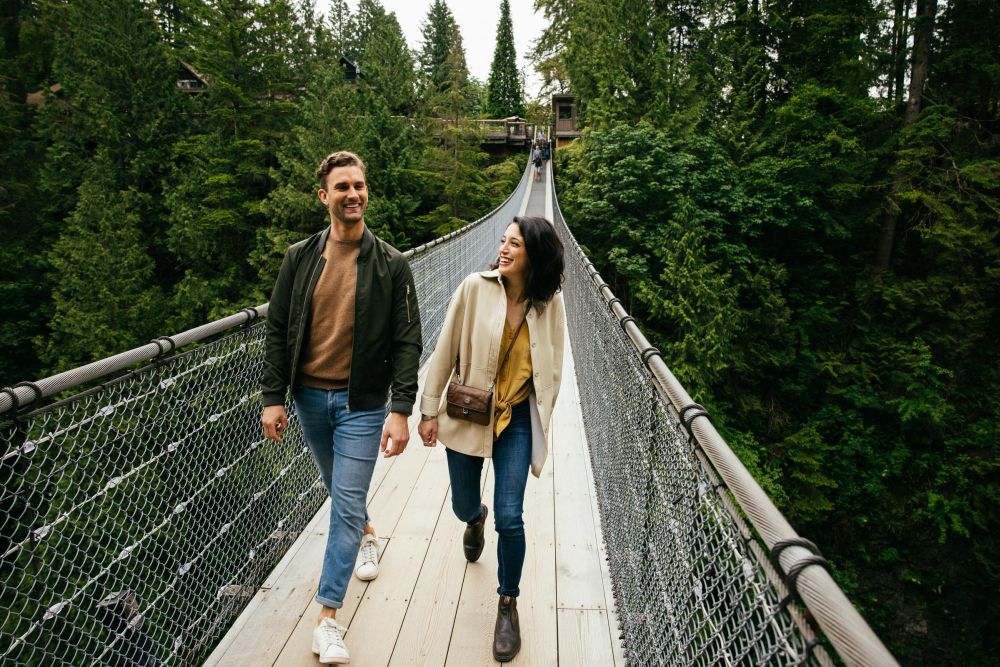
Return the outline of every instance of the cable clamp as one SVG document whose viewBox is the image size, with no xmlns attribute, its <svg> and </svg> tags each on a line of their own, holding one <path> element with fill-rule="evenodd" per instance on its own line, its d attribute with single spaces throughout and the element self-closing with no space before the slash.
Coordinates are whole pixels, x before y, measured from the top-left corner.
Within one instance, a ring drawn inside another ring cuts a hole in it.
<svg viewBox="0 0 1000 667">
<path fill-rule="evenodd" d="M 620 320 L 619 323 L 624 332 L 625 326 L 628 322 L 636 323 L 636 320 L 631 316 L 627 315 Z"/>
<path fill-rule="evenodd" d="M 157 345 L 159 351 L 156 356 L 157 359 L 172 352 L 176 347 L 176 345 L 172 338 L 165 336 L 161 336 L 151 340 L 150 343 Z"/>
<path fill-rule="evenodd" d="M 641 351 L 641 357 L 644 364 L 650 372 L 652 372 L 649 365 L 649 361 L 652 356 L 660 356 L 662 359 L 662 355 L 658 348 L 650 346 Z"/>
<path fill-rule="evenodd" d="M 28 381 L 23 381 L 13 385 L 12 389 L 16 389 L 20 387 L 26 387 L 33 391 L 34 396 L 19 406 L 20 407 L 39 400 L 43 398 L 44 394 L 41 388 L 36 383 Z"/>
<path fill-rule="evenodd" d="M 679 411 L 679 418 L 683 427 L 687 433 L 689 438 L 689 443 L 695 440 L 692 428 L 693 420 L 699 417 L 704 417 L 711 421 L 711 416 L 702 405 L 696 403 L 692 403 L 683 407 Z"/>
<path fill-rule="evenodd" d="M 805 549 L 811 552 L 811 554 L 822 557 L 822 554 L 816 544 L 810 540 L 802 537 L 791 538 L 777 541 L 770 550 L 769 559 L 772 566 L 776 571 L 783 574 L 783 570 L 780 564 L 780 555 L 786 549 L 793 546 L 797 546 Z"/>
<path fill-rule="evenodd" d="M 781 576 L 789 592 L 779 603 L 779 609 L 784 610 L 791 601 L 801 602 L 801 598 L 797 590 L 797 580 L 802 571 L 811 566 L 818 565 L 822 567 L 832 574 L 831 566 L 822 554 L 816 544 L 806 538 L 795 537 L 776 542 L 772 548 L 769 559 L 773 567 Z M 780 565 L 780 554 L 786 549 L 793 546 L 797 546 L 808 550 L 812 554 L 797 561 L 785 572 Z"/>
<path fill-rule="evenodd" d="M 245 313 L 247 316 L 247 320 L 243 324 L 245 327 L 250 325 L 259 315 L 256 308 L 248 307 L 240 310 L 239 313 Z"/>
</svg>

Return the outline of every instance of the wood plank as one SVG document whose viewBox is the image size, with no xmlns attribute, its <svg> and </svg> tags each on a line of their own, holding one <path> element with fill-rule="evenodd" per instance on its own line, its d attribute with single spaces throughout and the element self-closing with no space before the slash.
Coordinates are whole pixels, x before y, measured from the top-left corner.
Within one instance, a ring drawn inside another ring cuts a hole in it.
<svg viewBox="0 0 1000 667">
<path fill-rule="evenodd" d="M 592 488 L 586 465 L 585 439 L 576 383 L 569 381 L 560 393 L 553 419 L 555 487 L 556 547 L 558 603 L 559 609 L 605 609 L 606 602 L 599 550 L 591 503 Z M 567 347 L 564 359 L 564 372 L 566 377 L 575 379 L 575 370 L 570 352 Z"/>
<path fill-rule="evenodd" d="M 204 664 L 211 667 L 238 664 L 245 664 L 246 660 L 260 656 L 269 662 L 278 653 L 314 594 L 315 584 L 306 569 L 296 566 L 302 562 L 309 563 L 322 556 L 326 541 L 326 527 L 330 501 L 326 501 L 270 575 Z"/>
<path fill-rule="evenodd" d="M 303 619 L 308 619 L 305 625 L 309 627 L 319 613 L 319 605 L 313 602 L 324 554 L 328 530 L 330 503 L 328 499 L 310 521 L 297 540 L 269 575 L 266 581 L 205 664 L 210 665 L 244 664 L 247 659 L 266 664 L 277 658 L 288 637 L 294 633 Z M 392 466 L 400 457 L 387 459 L 379 457 L 368 493 L 369 505 Z M 363 593 L 349 587 L 344 610 L 340 614 L 352 615 Z M 412 416 L 408 422 L 413 440 L 419 416 Z M 384 550 L 385 538 L 380 538 Z M 233 655 L 227 656 L 231 648 Z"/>
<path fill-rule="evenodd" d="M 314 599 L 319 573 L 318 568 L 322 568 L 323 554 L 322 550 L 311 563 L 304 564 L 306 568 L 314 570 L 313 583 L 310 589 L 309 601 L 305 610 L 298 618 L 294 628 L 288 635 L 285 643 L 273 664 L 292 666 L 317 664 L 315 656 L 311 651 L 311 636 L 321 609 L 320 605 Z M 337 612 L 337 618 L 340 623 L 349 626 L 371 582 L 361 581 L 352 575 L 345 595 L 343 607 Z M 380 538 L 381 547 L 380 560 L 380 568 L 390 540 Z M 252 661 L 248 664 L 268 664 L 263 662 Z"/>
<path fill-rule="evenodd" d="M 604 610 L 559 609 L 558 613 L 559 623 L 558 639 L 559 649 L 559 663 L 565 665 L 614 665 L 614 658 L 607 614 Z"/>
<path fill-rule="evenodd" d="M 377 462 L 369 488 L 368 497 L 369 513 L 371 513 L 371 502 L 377 493 L 390 469 L 393 465 L 401 460 L 405 460 L 406 450 L 403 455 L 386 459 L 380 455 Z M 416 405 L 414 411 L 408 418 L 408 427 L 410 435 L 407 451 L 420 441 L 416 431 L 420 416 Z M 426 365 L 418 372 L 418 386 L 422 386 L 427 373 Z M 374 517 L 372 517 L 373 522 L 374 526 Z"/>
<path fill-rule="evenodd" d="M 511 664 L 532 665 L 556 665 L 559 660 L 557 645 L 553 640 L 557 635 L 557 595 L 554 502 L 554 460 L 550 458 L 537 479 L 530 473 L 525 499 L 526 555 L 518 602 L 522 641 L 521 651 Z M 495 608 L 491 617 L 495 619 Z"/>
<path fill-rule="evenodd" d="M 451 511 L 444 447 L 424 449 L 418 440 L 415 415 L 411 420 L 411 451 L 392 459 L 380 459 L 369 492 L 369 508 L 383 543 L 380 578 L 367 584 L 352 577 L 339 620 L 349 625 L 348 642 L 355 665 L 495 665 L 491 652 L 496 606 L 496 531 L 490 521 L 484 553 L 477 564 L 466 564 L 461 549 L 462 526 Z M 525 501 L 527 551 L 519 601 L 523 646 L 513 665 L 623 664 L 614 617 L 613 599 L 603 555 L 599 525 L 569 346 L 567 346 L 563 387 L 553 418 L 553 449 L 541 479 L 529 478 Z M 320 607 L 312 601 L 325 547 L 328 514 L 313 518 L 308 537 L 304 533 L 268 579 L 270 587 L 257 595 L 235 634 L 229 634 L 207 664 L 309 666 L 318 664 L 310 649 L 311 634 Z M 487 461 L 483 497 L 492 510 L 493 473 Z M 278 599 L 277 591 L 296 603 L 275 604 L 270 616 L 250 620 Z M 233 651 L 247 637 L 254 637 L 261 649 Z"/>
<path fill-rule="evenodd" d="M 464 556 L 462 544 L 463 526 L 451 511 L 451 494 L 447 492 L 434 532 L 402 623 L 390 661 L 390 667 L 443 665 L 446 659 L 467 562 Z"/>
<path fill-rule="evenodd" d="M 418 435 L 414 432 L 406 451 L 398 457 L 379 486 L 368 507 L 369 514 L 379 536 L 391 538 L 398 525 L 419 477 L 427 462 L 430 449 L 420 444 Z"/>
<path fill-rule="evenodd" d="M 422 448 L 428 461 L 411 490 L 412 494 L 400 516 L 400 521 L 381 561 L 382 566 L 379 577 L 368 586 L 361 604 L 348 629 L 347 638 L 353 662 L 364 665 L 387 665 L 390 658 L 419 574 L 448 491 L 448 471 L 443 447 Z"/>
<path fill-rule="evenodd" d="M 555 665 L 558 661 L 557 647 L 553 640 L 557 632 L 553 486 L 553 462 L 549 461 L 539 479 L 529 477 L 525 500 L 526 554 L 518 606 L 522 635 L 522 649 L 511 665 Z M 456 617 L 454 631 L 446 665 L 495 665 L 492 655 L 492 642 L 498 597 L 497 591 L 496 531 L 487 530 L 487 545 L 479 562 L 468 567 Z M 494 479 L 490 473 L 484 497 L 492 499 Z"/>
<path fill-rule="evenodd" d="M 494 529 L 492 519 L 488 517 L 485 533 L 485 547 L 477 563 L 466 563 L 464 582 L 459 597 L 455 620 L 445 665 L 459 667 L 481 665 L 495 665 L 491 652 L 493 628 L 496 612 L 497 596 L 496 592 L 497 582 L 496 533 Z M 491 460 L 484 464 L 485 480 L 482 498 L 489 499 L 487 505 L 492 505 L 493 479 Z"/>
</svg>

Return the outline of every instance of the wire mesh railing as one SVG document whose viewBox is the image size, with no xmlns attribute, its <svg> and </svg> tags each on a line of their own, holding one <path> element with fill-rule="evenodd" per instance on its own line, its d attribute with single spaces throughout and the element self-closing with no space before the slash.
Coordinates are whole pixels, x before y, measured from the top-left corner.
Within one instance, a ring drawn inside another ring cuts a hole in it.
<svg viewBox="0 0 1000 667">
<path fill-rule="evenodd" d="M 847 665 L 896 665 L 895 661 L 830 577 L 816 546 L 798 536 L 711 425 L 706 410 L 692 401 L 572 238 L 555 198 L 554 222 L 568 252 L 564 300 L 603 533 L 626 661 L 635 665 L 833 665 L 828 646 Z M 805 609 L 815 619 L 821 633 L 807 619 Z"/>
<path fill-rule="evenodd" d="M 199 665 L 327 497 L 292 410 L 284 444 L 263 440 L 260 426 L 263 323 L 253 321 L 268 310 L 265 305 L 35 383 L 24 383 L 0 392 L 0 618 L 0 664 Z M 408 252 L 421 308 L 426 358 L 432 350 L 452 293 L 465 274 L 484 268 L 494 256 L 501 233 L 516 212 L 527 183 L 527 170 L 516 190 L 499 208 L 467 227 Z M 123 375 L 61 401 L 26 413 L 33 401 L 124 370 Z M 177 347 L 215 335 L 223 337 L 177 354 Z"/>
</svg>

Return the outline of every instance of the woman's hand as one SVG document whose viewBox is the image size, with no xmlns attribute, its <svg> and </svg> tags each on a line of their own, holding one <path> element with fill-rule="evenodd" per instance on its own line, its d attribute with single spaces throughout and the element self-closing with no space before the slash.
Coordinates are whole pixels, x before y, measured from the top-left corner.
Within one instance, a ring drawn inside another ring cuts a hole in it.
<svg viewBox="0 0 1000 667">
<path fill-rule="evenodd" d="M 426 420 L 421 420 L 418 426 L 418 433 L 425 447 L 434 447 L 437 443 L 437 439 L 438 421 L 436 417 Z"/>
</svg>

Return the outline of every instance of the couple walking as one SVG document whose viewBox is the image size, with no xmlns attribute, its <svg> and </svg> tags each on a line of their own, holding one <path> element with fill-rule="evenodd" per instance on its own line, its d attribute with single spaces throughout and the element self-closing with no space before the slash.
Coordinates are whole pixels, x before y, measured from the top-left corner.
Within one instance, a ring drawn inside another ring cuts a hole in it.
<svg viewBox="0 0 1000 667">
<path fill-rule="evenodd" d="M 263 377 L 263 428 L 265 437 L 280 441 L 289 423 L 284 403 L 289 387 L 304 437 L 331 497 L 330 529 L 316 600 L 322 605 L 311 647 L 324 665 L 350 662 L 343 626 L 336 621 L 352 572 L 365 581 L 378 576 L 378 541 L 366 507 L 367 493 L 379 451 L 386 457 L 401 455 L 410 439 L 407 421 L 415 402 L 422 341 L 414 281 L 403 255 L 370 232 L 363 221 L 369 197 L 362 160 L 350 152 L 327 155 L 318 169 L 319 197 L 328 210 L 330 225 L 286 251 L 269 304 Z M 474 563 L 483 551 L 488 507 L 481 501 L 480 482 L 484 459 L 492 458 L 495 478 L 493 513 L 498 539 L 498 605 L 492 655 L 500 662 L 511 661 L 521 647 L 517 600 L 525 552 L 523 506 L 528 470 L 538 476 L 546 459 L 549 425 L 561 379 L 564 310 L 561 294 L 563 248 L 551 225 L 544 218 L 518 217 L 505 229 L 491 270 L 470 274 L 455 292 L 433 354 L 420 403 L 419 435 L 425 446 L 445 445 L 455 514 L 464 523 L 463 548 L 466 559 Z M 450 415 L 446 407 L 449 381 L 492 392 L 492 407 L 484 425 Z"/>
</svg>

